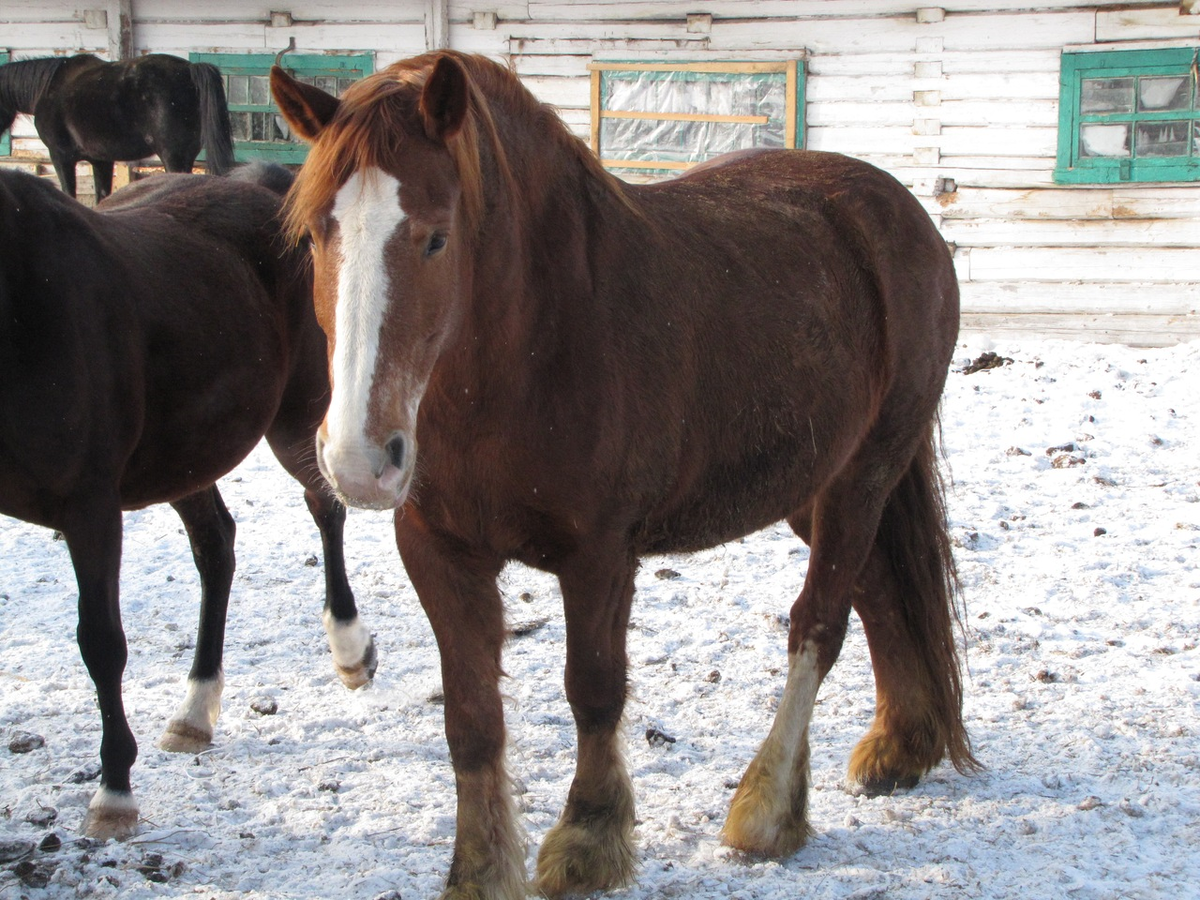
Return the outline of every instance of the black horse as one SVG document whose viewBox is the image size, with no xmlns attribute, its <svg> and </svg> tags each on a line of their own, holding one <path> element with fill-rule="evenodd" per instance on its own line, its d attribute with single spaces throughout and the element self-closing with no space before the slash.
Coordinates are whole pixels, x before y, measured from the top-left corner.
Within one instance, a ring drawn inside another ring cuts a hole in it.
<svg viewBox="0 0 1200 900">
<path fill-rule="evenodd" d="M 367 683 L 376 668 L 373 641 L 358 616 L 343 560 L 344 507 L 329 493 L 314 463 L 314 435 L 330 401 L 325 339 L 314 315 L 306 251 L 281 241 L 277 219 L 282 195 L 235 172 L 228 179 L 169 173 L 134 183 L 91 211 L 37 176 L 0 172 L 0 513 L 61 531 L 69 549 L 79 586 L 79 650 L 96 686 L 103 721 L 101 785 L 89 808 L 85 830 L 91 837 L 129 836 L 138 822 L 129 774 L 138 749 L 122 708 L 121 681 L 127 655 L 118 597 L 123 511 L 169 501 L 184 522 L 202 582 L 200 623 L 188 693 L 159 744 L 166 749 L 192 753 L 210 744 L 220 706 L 224 628 L 234 565 L 234 522 L 214 484 L 265 437 L 282 464 L 301 484 L 322 538 L 326 564 L 325 622 L 339 675 L 350 688 Z"/>
<path fill-rule="evenodd" d="M 192 63 L 173 55 L 155 54 L 109 64 L 88 53 L 71 57 L 56 57 L 16 61 L 0 67 L 0 135 L 11 126 L 17 113 L 32 114 L 38 135 L 47 148 L 63 191 L 76 196 L 75 164 L 81 160 L 91 163 L 97 202 L 112 193 L 113 161 L 135 160 L 158 154 L 168 172 L 190 172 L 202 147 L 210 174 L 222 174 L 233 165 L 233 148 L 229 116 L 220 71 L 208 63 Z"/>
</svg>

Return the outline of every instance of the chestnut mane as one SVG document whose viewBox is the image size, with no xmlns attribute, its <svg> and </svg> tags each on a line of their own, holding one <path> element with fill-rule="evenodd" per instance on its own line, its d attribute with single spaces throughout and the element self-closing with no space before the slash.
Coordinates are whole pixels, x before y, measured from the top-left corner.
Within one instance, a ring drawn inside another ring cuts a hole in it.
<svg viewBox="0 0 1200 900">
<path fill-rule="evenodd" d="M 552 107 L 537 100 L 511 71 L 481 56 L 446 50 L 427 53 L 393 65 L 348 87 L 330 124 L 312 148 L 286 204 L 286 226 L 293 239 L 302 238 L 310 221 L 332 205 L 335 194 L 356 170 L 369 167 L 394 170 L 404 150 L 405 135 L 419 124 L 421 92 L 434 65 L 441 57 L 453 57 L 468 75 L 471 102 L 461 131 L 447 143 L 460 179 L 468 229 L 473 232 L 481 223 L 485 206 L 485 154 L 491 158 L 504 189 L 510 196 L 516 195 L 519 182 L 514 177 L 496 119 L 519 119 L 541 136 L 548 152 L 567 151 L 586 171 L 626 203 L 620 181 L 606 171 L 588 147 L 566 127 Z"/>
</svg>

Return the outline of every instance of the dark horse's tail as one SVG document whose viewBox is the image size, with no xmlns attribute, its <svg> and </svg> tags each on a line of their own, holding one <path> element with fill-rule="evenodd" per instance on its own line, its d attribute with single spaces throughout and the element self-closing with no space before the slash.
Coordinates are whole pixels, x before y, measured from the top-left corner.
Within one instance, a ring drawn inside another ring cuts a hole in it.
<svg viewBox="0 0 1200 900">
<path fill-rule="evenodd" d="M 979 769 L 962 718 L 962 677 L 955 637 L 961 625 L 958 609 L 959 583 L 947 526 L 944 483 L 938 468 L 940 425 L 935 417 L 914 459 L 887 501 L 877 534 L 877 545 L 884 552 L 898 586 L 906 622 L 925 672 L 911 674 L 926 685 L 931 693 L 928 718 L 921 730 L 931 762 L 946 755 L 957 770 L 964 773 Z"/>
<path fill-rule="evenodd" d="M 202 144 L 206 154 L 207 169 L 210 174 L 222 175 L 234 165 L 233 145 L 229 113 L 220 70 L 208 63 L 194 63 L 189 71 L 200 101 L 201 129 Z"/>
</svg>

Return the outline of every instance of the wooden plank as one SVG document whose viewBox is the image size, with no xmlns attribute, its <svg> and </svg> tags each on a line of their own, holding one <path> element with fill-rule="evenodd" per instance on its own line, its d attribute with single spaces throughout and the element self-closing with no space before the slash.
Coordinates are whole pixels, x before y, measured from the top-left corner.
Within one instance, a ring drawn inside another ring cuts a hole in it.
<svg viewBox="0 0 1200 900">
<path fill-rule="evenodd" d="M 1057 338 L 1102 343 L 1118 343 L 1136 347 L 1152 347 L 1171 346 L 1200 337 L 1200 316 L 1104 315 L 1078 314 L 1036 315 L 979 314 L 962 315 L 959 334 L 984 334 L 1008 338 Z"/>
<path fill-rule="evenodd" d="M 81 22 L 51 22 L 22 23 L 17 27 L 6 27 L 3 37 L 3 48 L 13 51 L 13 59 L 30 58 L 60 54 L 88 53 L 107 54 L 107 31 L 85 28 Z"/>
<path fill-rule="evenodd" d="M 1011 247 L 1016 246 L 1106 248 L 1128 248 L 1136 253 L 1146 249 L 1181 247 L 1195 251 L 1191 278 L 1200 282 L 1200 220 L 1105 219 L 1043 220 L 945 218 L 941 229 L 944 237 L 962 247 Z"/>
<path fill-rule="evenodd" d="M 824 102 L 818 103 L 809 101 L 806 110 L 806 123 L 808 127 L 885 126 L 911 127 L 914 120 L 914 109 L 911 102 Z"/>
<path fill-rule="evenodd" d="M 877 17 L 914 17 L 915 4 L 902 0 L 708 0 L 701 6 L 715 18 L 780 18 L 784 17 L 861 19 Z M 560 19 L 579 15 L 582 8 L 594 19 L 626 19 L 640 15 L 655 18 L 676 18 L 697 10 L 697 3 L 674 0 L 528 0 L 529 15 L 534 18 Z M 981 0 L 954 0 L 953 4 L 944 4 L 948 19 L 957 13 L 1023 12 L 1035 7 L 1041 10 L 1063 9 L 1070 10 L 1082 6 L 1079 0 Z M 1108 5 L 1133 6 L 1163 6 L 1163 0 L 1097 0 L 1086 5 L 1092 8 Z"/>
<path fill-rule="evenodd" d="M 1179 4 L 1151 9 L 1128 9 L 1100 11 L 1096 13 L 1096 42 L 1148 39 L 1200 38 L 1200 23 L 1195 16 L 1181 15 Z"/>
<path fill-rule="evenodd" d="M 944 156 L 966 156 L 987 154 L 993 156 L 1043 157 L 1052 169 L 1056 153 L 1058 132 L 1057 128 L 1040 127 L 1000 126 L 975 128 L 971 127 L 943 126 L 941 136 L 929 138 L 930 142 L 940 147 Z"/>
<path fill-rule="evenodd" d="M 1155 185 L 1138 188 L 1121 186 L 1112 190 L 1113 216 L 1119 218 L 1140 218 L 1144 217 L 1163 218 L 1200 218 L 1200 183 L 1192 186 L 1173 188 Z"/>
<path fill-rule="evenodd" d="M 590 109 L 591 101 L 591 91 L 590 82 L 585 79 L 544 77 L 523 78 L 524 85 L 542 102 L 558 107 L 572 107 L 582 109 Z"/>
<path fill-rule="evenodd" d="M 928 199 L 926 207 L 948 219 L 969 219 L 990 217 L 1014 220 L 1066 220 L 1111 218 L 1113 207 L 1113 193 L 1109 190 L 1101 189 L 1068 190 L 1064 189 L 1022 190 L 967 188 L 960 186 L 957 191 Z"/>
<path fill-rule="evenodd" d="M 631 119 L 646 120 L 754 124 L 761 125 L 769 123 L 769 116 L 663 112 L 625 111 L 604 110 L 599 113 L 601 118 L 618 119 Z"/>
<path fill-rule="evenodd" d="M 1196 248 L 1087 249 L 1083 248 L 1036 247 L 991 248 L 978 247 L 969 250 L 969 279 L 975 281 L 1082 281 L 1128 283 L 1197 283 L 1200 290 Z"/>
<path fill-rule="evenodd" d="M 1003 97 L 989 100 L 943 100 L 936 113 L 944 125 L 977 126 L 982 127 L 1012 125 L 1025 125 L 1057 128 L 1059 103 L 1057 99 L 1025 99 L 1014 101 Z"/>
<path fill-rule="evenodd" d="M 668 63 L 612 62 L 595 62 L 588 65 L 589 71 L 622 71 L 673 72 L 678 71 L 711 74 L 740 74 L 783 73 L 787 71 L 787 64 L 783 62 L 690 62 Z"/>
<path fill-rule="evenodd" d="M 1079 312 L 1130 315 L 1147 313 L 1176 316 L 1200 314 L 1200 294 L 1195 283 L 1171 284 L 1109 284 L 1090 282 L 1006 283 L 966 281 L 960 284 L 961 307 L 964 313 L 1046 314 Z"/>
</svg>

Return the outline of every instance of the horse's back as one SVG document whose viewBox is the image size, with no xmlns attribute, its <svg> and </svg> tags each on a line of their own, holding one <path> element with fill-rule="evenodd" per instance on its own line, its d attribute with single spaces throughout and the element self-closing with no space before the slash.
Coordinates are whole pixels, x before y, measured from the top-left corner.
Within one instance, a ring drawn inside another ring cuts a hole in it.
<svg viewBox="0 0 1200 900">
<path fill-rule="evenodd" d="M 735 153 L 676 180 L 630 192 L 648 225 L 636 234 L 625 254 L 631 274 L 617 289 L 650 310 L 632 314 L 658 350 L 626 364 L 647 367 L 638 380 L 660 386 L 655 395 L 639 401 L 643 430 L 657 419 L 653 438 L 632 437 L 633 442 L 670 446 L 667 484 L 641 529 L 645 548 L 655 551 L 691 549 L 725 540 L 798 512 L 854 457 L 872 429 L 897 427 L 896 443 L 911 443 L 925 428 L 937 405 L 957 331 L 959 294 L 948 250 L 920 204 L 898 181 L 876 168 L 840 155 L 797 151 Z"/>
</svg>

